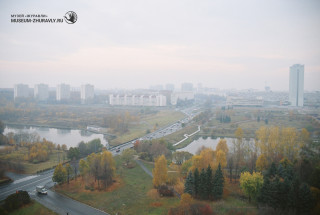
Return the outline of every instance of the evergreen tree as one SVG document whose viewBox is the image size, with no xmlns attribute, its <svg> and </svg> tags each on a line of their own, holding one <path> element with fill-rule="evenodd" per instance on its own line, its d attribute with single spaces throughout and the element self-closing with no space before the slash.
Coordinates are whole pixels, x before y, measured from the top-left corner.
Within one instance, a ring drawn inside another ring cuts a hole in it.
<svg viewBox="0 0 320 215">
<path fill-rule="evenodd" d="M 223 192 L 224 180 L 223 174 L 222 172 L 220 163 L 219 162 L 218 168 L 215 173 L 213 181 L 213 186 L 212 195 L 214 199 L 221 199 L 222 197 Z"/>
<path fill-rule="evenodd" d="M 270 183 L 269 192 L 269 196 L 268 203 L 273 209 L 277 210 L 280 206 L 279 202 L 280 198 L 279 193 L 279 189 L 280 183 L 279 178 L 277 175 L 276 178 Z"/>
<path fill-rule="evenodd" d="M 200 175 L 199 190 L 199 195 L 200 199 L 207 199 L 206 193 L 207 195 L 206 187 L 207 189 L 206 184 L 206 173 L 204 169 L 202 169 Z"/>
<path fill-rule="evenodd" d="M 197 198 L 199 194 L 199 187 L 200 177 L 199 172 L 197 167 L 194 172 L 194 190 L 193 194 L 194 192 L 194 197 L 195 197 Z"/>
<path fill-rule="evenodd" d="M 213 186 L 213 175 L 212 170 L 210 165 L 208 165 L 208 167 L 206 171 L 206 197 L 207 199 L 210 198 L 211 194 L 212 194 Z"/>
<path fill-rule="evenodd" d="M 184 187 L 184 193 L 189 193 L 187 194 L 193 195 L 194 193 L 194 179 L 191 171 L 190 171 L 186 179 Z"/>
<path fill-rule="evenodd" d="M 264 182 L 257 199 L 259 203 L 266 204 L 269 202 L 270 196 L 269 190 L 270 186 L 270 181 L 268 177 L 264 177 Z"/>
<path fill-rule="evenodd" d="M 279 187 L 278 197 L 279 201 L 279 206 L 281 210 L 287 210 L 285 209 L 289 208 L 289 203 L 288 205 L 289 200 L 290 184 L 290 183 L 287 176 L 283 182 L 280 182 Z"/>
<path fill-rule="evenodd" d="M 273 162 L 270 167 L 268 171 L 267 172 L 266 176 L 270 178 L 271 177 L 275 177 L 277 173 L 277 169 L 275 163 Z"/>
<path fill-rule="evenodd" d="M 309 186 L 305 183 L 304 183 L 300 186 L 299 191 L 299 199 L 298 212 L 299 212 L 303 214 L 308 214 L 310 211 L 312 207 L 312 204 L 313 200 L 311 192 Z"/>
<path fill-rule="evenodd" d="M 290 189 L 289 198 L 289 206 L 293 211 L 298 213 L 299 215 L 299 207 L 297 207 L 299 204 L 299 185 L 300 183 L 298 178 L 296 177 L 295 177 L 292 182 Z"/>
</svg>

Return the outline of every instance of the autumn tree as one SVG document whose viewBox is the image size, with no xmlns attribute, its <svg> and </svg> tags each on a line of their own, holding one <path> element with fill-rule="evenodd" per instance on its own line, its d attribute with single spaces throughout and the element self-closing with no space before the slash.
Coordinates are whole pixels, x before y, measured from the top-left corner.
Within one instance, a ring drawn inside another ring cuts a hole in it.
<svg viewBox="0 0 320 215">
<path fill-rule="evenodd" d="M 88 163 L 84 160 L 82 158 L 79 163 L 79 170 L 82 177 L 82 178 L 88 173 L 89 169 Z"/>
<path fill-rule="evenodd" d="M 67 149 L 66 143 L 65 145 L 64 143 L 61 147 L 63 151 L 66 151 Z"/>
<path fill-rule="evenodd" d="M 135 151 L 133 149 L 127 148 L 129 149 L 125 149 L 121 154 L 121 157 L 123 161 L 124 161 L 126 166 L 128 166 L 131 162 L 132 164 L 134 153 L 135 155 Z"/>
<path fill-rule="evenodd" d="M 227 141 L 224 139 L 220 139 L 216 147 L 216 149 L 217 153 L 220 149 L 221 150 L 227 155 L 229 151 L 229 149 L 227 145 Z"/>
<path fill-rule="evenodd" d="M 220 163 L 221 167 L 224 168 L 225 168 L 227 164 L 226 155 L 224 151 L 220 150 L 218 152 L 217 150 L 216 157 L 216 163 Z"/>
<path fill-rule="evenodd" d="M 232 177 L 233 179 L 232 175 L 234 166 L 234 160 L 233 156 L 230 156 L 228 159 L 227 168 L 228 166 L 229 172 L 229 177 L 231 183 L 232 181 Z"/>
<path fill-rule="evenodd" d="M 100 156 L 102 155 L 93 153 L 91 154 L 87 157 L 87 158 L 89 169 L 91 174 L 94 176 L 95 182 L 98 180 L 98 187 L 99 185 L 99 176 L 100 160 Z"/>
<path fill-rule="evenodd" d="M 70 164 L 69 163 L 65 165 L 67 166 L 65 167 L 67 175 L 67 182 L 69 185 L 70 176 L 73 170 Z"/>
<path fill-rule="evenodd" d="M 112 179 L 115 173 L 115 162 L 113 158 L 112 153 L 109 151 L 103 151 L 100 157 L 100 167 L 101 173 L 100 171 L 100 176 L 103 180 L 104 186 L 105 188 L 111 184 L 112 184 Z"/>
<path fill-rule="evenodd" d="M 165 184 L 167 179 L 167 161 L 164 156 L 165 155 L 162 155 L 156 159 L 155 166 L 152 172 L 153 174 L 153 183 L 154 187 L 158 187 Z"/>
<path fill-rule="evenodd" d="M 186 206 L 191 204 L 192 202 L 192 196 L 188 193 L 183 193 L 181 196 L 180 205 Z"/>
<path fill-rule="evenodd" d="M 254 172 L 251 174 L 248 172 L 242 172 L 240 178 L 240 186 L 241 188 L 248 197 L 249 198 L 249 202 L 251 202 L 251 199 L 256 199 L 256 198 L 258 195 L 263 184 L 263 177 L 261 173 L 259 172 Z"/>
<path fill-rule="evenodd" d="M 176 164 L 180 165 L 185 161 L 190 160 L 188 159 L 192 158 L 193 155 L 191 153 L 184 151 L 176 151 L 178 152 L 174 152 L 172 155 L 173 160 Z"/>
<path fill-rule="evenodd" d="M 268 165 L 268 162 L 264 154 L 261 154 L 258 158 L 256 162 L 256 168 L 258 171 L 262 171 L 267 169 Z"/>
<path fill-rule="evenodd" d="M 54 171 L 52 180 L 55 182 L 59 183 L 60 184 L 64 182 L 65 182 L 67 174 L 67 170 L 65 169 L 61 163 L 59 164 L 58 164 Z"/>
<path fill-rule="evenodd" d="M 233 146 L 235 159 L 234 160 L 235 172 L 235 176 L 238 176 L 238 171 L 242 162 L 243 162 L 243 142 L 244 144 L 243 137 L 243 131 L 241 127 L 238 127 L 236 131 L 235 130 L 235 135 L 236 139 L 233 142 Z"/>
</svg>

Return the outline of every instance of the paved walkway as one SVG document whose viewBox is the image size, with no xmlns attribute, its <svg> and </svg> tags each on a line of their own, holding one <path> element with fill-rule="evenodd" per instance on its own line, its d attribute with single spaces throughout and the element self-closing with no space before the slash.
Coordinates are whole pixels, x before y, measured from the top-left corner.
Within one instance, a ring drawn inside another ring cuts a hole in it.
<svg viewBox="0 0 320 215">
<path fill-rule="evenodd" d="M 200 132 L 201 128 L 200 130 L 200 125 L 198 125 L 198 130 L 194 132 L 191 134 L 184 134 L 184 136 L 185 138 L 174 144 L 172 145 L 175 146 L 183 142 L 190 137 L 199 132 Z"/>
<path fill-rule="evenodd" d="M 142 161 L 140 160 L 135 159 L 135 161 L 139 166 L 140 164 L 140 166 L 147 174 L 153 178 L 152 172 L 146 167 L 144 165 Z M 181 196 L 177 191 L 173 189 L 173 192 L 180 200 Z"/>
</svg>

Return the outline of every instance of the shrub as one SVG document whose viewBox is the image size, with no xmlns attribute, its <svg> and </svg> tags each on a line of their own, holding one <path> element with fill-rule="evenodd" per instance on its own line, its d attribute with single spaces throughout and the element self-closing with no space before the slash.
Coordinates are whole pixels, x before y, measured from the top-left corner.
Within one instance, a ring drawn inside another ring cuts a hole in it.
<svg viewBox="0 0 320 215">
<path fill-rule="evenodd" d="M 170 197 L 174 196 L 173 190 L 166 185 L 161 185 L 160 187 L 159 185 L 158 191 L 160 195 L 161 196 Z"/>
<path fill-rule="evenodd" d="M 30 203 L 30 197 L 28 193 L 29 192 L 23 191 L 19 191 L 19 192 L 9 195 L 5 200 L 4 208 L 8 211 L 12 211 L 21 207 L 22 205 Z"/>
<path fill-rule="evenodd" d="M 182 205 L 178 207 L 174 208 L 171 208 L 168 213 L 170 215 L 212 215 L 214 214 L 210 205 L 201 203 L 196 203 L 194 204 L 189 205 L 191 206 Z"/>
</svg>

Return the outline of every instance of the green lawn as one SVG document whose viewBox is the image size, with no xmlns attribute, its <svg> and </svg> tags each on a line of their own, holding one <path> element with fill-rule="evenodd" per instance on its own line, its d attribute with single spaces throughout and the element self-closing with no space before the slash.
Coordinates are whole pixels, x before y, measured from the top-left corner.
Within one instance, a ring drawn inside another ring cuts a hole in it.
<svg viewBox="0 0 320 215">
<path fill-rule="evenodd" d="M 30 204 L 26 205 L 21 208 L 10 213 L 7 215 L 55 215 L 58 214 L 54 212 L 45 207 L 39 203 L 35 201 L 32 201 Z"/>
<path fill-rule="evenodd" d="M 129 131 L 123 134 L 119 135 L 114 139 L 110 141 L 111 146 L 112 145 L 117 145 L 128 141 L 145 135 L 147 130 L 154 131 L 154 129 L 158 129 L 165 126 L 175 122 L 185 117 L 183 113 L 171 110 L 162 110 L 160 111 L 159 111 L 155 114 L 145 115 L 140 119 L 140 123 L 139 124 L 135 124 L 129 125 Z"/>
<path fill-rule="evenodd" d="M 122 167 L 119 157 L 116 158 L 117 166 L 117 171 L 118 177 L 117 181 L 120 185 L 110 191 L 78 191 L 82 189 L 79 184 L 72 187 L 73 184 L 60 186 L 55 188 L 58 191 L 72 198 L 90 205 L 112 214 L 118 213 L 131 215 L 156 214 L 167 214 L 170 207 L 176 207 L 179 203 L 179 199 L 175 197 L 169 198 L 152 199 L 147 195 L 148 191 L 152 189 L 152 178 L 143 171 L 141 167 L 137 164 L 134 168 L 130 169 Z M 146 166 L 150 168 L 151 163 Z"/>
<path fill-rule="evenodd" d="M 62 158 L 64 157 L 65 159 L 64 161 L 67 161 L 67 156 L 66 152 L 55 150 L 53 150 L 53 153 L 49 155 L 49 160 L 47 161 L 34 164 L 24 160 L 24 156 L 28 153 L 27 149 L 24 147 L 20 147 L 18 150 L 8 154 L 0 154 L 0 160 L 4 162 L 7 161 L 15 163 L 19 163 L 21 164 L 23 169 L 24 169 L 24 173 L 29 174 L 33 174 L 37 172 L 38 171 L 46 169 L 51 168 L 56 165 L 63 161 Z"/>
</svg>

